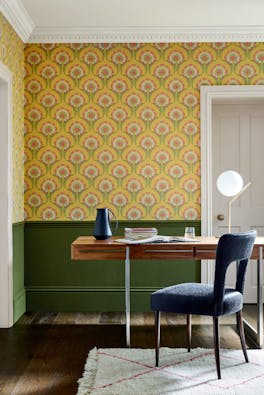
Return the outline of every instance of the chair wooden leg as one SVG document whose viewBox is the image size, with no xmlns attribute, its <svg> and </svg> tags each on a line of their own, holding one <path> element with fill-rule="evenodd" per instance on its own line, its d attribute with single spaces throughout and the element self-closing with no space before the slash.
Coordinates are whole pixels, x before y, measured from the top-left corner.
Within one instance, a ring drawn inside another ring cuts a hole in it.
<svg viewBox="0 0 264 395">
<path fill-rule="evenodd" d="M 246 344 L 244 330 L 243 320 L 242 315 L 242 311 L 240 311 L 236 313 L 237 326 L 242 348 L 245 359 L 245 360 L 247 363 L 249 362 L 248 357 Z"/>
<path fill-rule="evenodd" d="M 154 316 L 155 314 L 155 351 L 156 363 L 156 367 L 160 366 L 159 365 L 159 356 L 160 338 L 160 313 L 159 311 L 155 311 Z"/>
<path fill-rule="evenodd" d="M 220 360 L 220 350 L 219 331 L 219 322 L 218 317 L 213 317 L 213 324 L 214 338 L 214 342 L 215 358 L 217 371 L 218 379 L 221 379 L 221 375 Z"/>
<path fill-rule="evenodd" d="M 191 337 L 192 329 L 191 314 L 187 314 L 187 344 L 188 352 L 190 352 L 191 346 Z"/>
</svg>

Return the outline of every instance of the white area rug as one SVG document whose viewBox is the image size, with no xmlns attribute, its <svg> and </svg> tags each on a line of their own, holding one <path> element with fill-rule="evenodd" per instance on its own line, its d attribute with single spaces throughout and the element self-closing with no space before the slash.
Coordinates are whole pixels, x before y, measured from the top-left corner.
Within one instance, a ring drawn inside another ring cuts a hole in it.
<svg viewBox="0 0 264 395">
<path fill-rule="evenodd" d="M 250 363 L 245 363 L 244 357 L 241 350 L 221 350 L 221 361 L 222 379 L 218 380 L 215 366 L 214 351 L 210 349 L 194 349 L 189 353 L 184 349 L 160 348 L 160 367 L 154 368 L 155 358 L 154 350 L 148 349 L 94 349 L 88 355 L 83 376 L 79 381 L 78 395 L 84 395 L 88 394 L 97 395 L 109 394 L 114 395 L 162 395 L 185 394 L 200 395 L 221 394 L 257 395 L 264 394 L 264 350 L 248 350 Z"/>
</svg>

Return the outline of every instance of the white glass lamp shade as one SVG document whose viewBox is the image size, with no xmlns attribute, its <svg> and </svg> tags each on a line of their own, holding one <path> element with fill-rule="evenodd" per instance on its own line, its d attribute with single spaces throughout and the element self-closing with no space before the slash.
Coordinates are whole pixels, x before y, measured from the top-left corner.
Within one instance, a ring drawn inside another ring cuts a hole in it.
<svg viewBox="0 0 264 395">
<path fill-rule="evenodd" d="M 239 173 L 236 172 L 232 170 L 228 170 L 220 174 L 217 180 L 217 188 L 220 193 L 225 196 L 231 197 L 236 195 L 242 190 L 243 186 L 243 180 Z"/>
</svg>

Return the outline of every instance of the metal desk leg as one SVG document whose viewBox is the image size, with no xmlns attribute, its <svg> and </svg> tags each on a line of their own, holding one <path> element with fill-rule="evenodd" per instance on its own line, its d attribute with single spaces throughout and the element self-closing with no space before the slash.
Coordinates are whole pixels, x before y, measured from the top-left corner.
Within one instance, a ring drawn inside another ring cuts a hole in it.
<svg viewBox="0 0 264 395">
<path fill-rule="evenodd" d="M 257 322 L 257 341 L 260 348 L 262 348 L 263 344 L 263 297 L 262 293 L 263 289 L 263 247 L 260 247 L 259 252 L 259 258 L 257 264 L 257 307 L 258 311 Z"/>
<path fill-rule="evenodd" d="M 126 314 L 126 343 L 127 347 L 130 347 L 130 263 L 129 252 L 129 248 L 127 245 L 126 250 L 125 269 L 125 294 Z"/>
</svg>

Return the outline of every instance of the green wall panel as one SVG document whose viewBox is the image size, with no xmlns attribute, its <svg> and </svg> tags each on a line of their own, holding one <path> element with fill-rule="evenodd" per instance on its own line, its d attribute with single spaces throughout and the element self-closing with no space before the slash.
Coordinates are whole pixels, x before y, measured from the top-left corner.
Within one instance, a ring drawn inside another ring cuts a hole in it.
<svg viewBox="0 0 264 395">
<path fill-rule="evenodd" d="M 81 235 L 92 235 L 94 222 L 27 222 L 25 226 L 25 283 L 27 299 L 27 311 L 116 311 L 124 309 L 124 261 L 72 261 L 70 255 L 70 246 L 72 241 Z M 200 281 L 200 263 L 190 261 L 173 261 L 144 260 L 131 262 L 131 297 L 132 311 L 149 311 L 149 296 L 152 291 L 163 286 L 186 281 Z M 122 221 L 119 225 L 118 234 L 123 235 L 125 226 L 156 226 L 160 234 L 175 235 L 183 235 L 185 226 L 195 226 L 197 235 L 200 234 L 200 221 L 169 221 L 163 222 L 149 221 L 139 222 Z"/>
<path fill-rule="evenodd" d="M 24 284 L 24 223 L 14 223 L 12 227 L 13 229 L 13 308 L 14 322 L 16 322 L 26 310 L 26 298 Z"/>
</svg>

